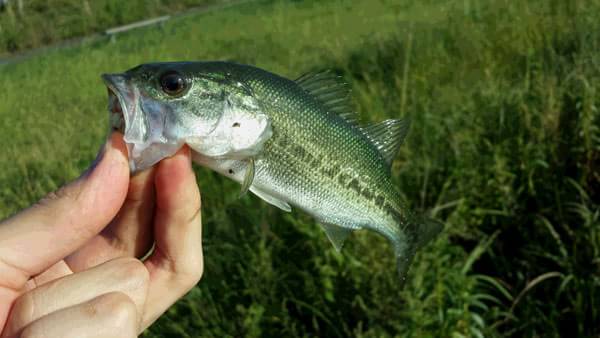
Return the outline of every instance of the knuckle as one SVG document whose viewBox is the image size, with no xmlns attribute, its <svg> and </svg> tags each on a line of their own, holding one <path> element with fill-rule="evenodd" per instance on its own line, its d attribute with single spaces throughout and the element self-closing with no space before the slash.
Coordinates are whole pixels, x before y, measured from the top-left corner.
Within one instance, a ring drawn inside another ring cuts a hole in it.
<svg viewBox="0 0 600 338">
<path fill-rule="evenodd" d="M 192 268 L 190 274 L 189 272 L 190 283 L 190 287 L 194 287 L 201 279 L 203 275 L 204 269 L 204 268 L 203 264 L 199 264 L 195 265 L 195 268 Z"/>
<path fill-rule="evenodd" d="M 200 193 L 199 191 L 195 194 L 197 199 L 193 202 L 195 202 L 195 206 L 196 204 L 199 210 L 200 209 L 202 205 L 202 198 Z"/>
<path fill-rule="evenodd" d="M 44 330 L 40 329 L 37 325 L 32 325 L 34 326 L 29 326 L 24 329 L 19 336 L 21 338 L 47 338 L 49 337 L 45 334 Z"/>
<path fill-rule="evenodd" d="M 191 289 L 196 286 L 201 279 L 204 271 L 203 264 L 192 264 L 188 265 L 185 265 L 185 267 L 178 269 L 175 272 L 173 276 L 177 284 L 182 288 L 187 291 Z"/>
<path fill-rule="evenodd" d="M 12 308 L 10 321 L 12 326 L 17 327 L 21 327 L 31 322 L 34 318 L 35 307 L 35 303 L 34 296 L 30 293 L 25 293 L 16 300 Z"/>
<path fill-rule="evenodd" d="M 202 210 L 200 205 L 197 205 L 193 212 L 192 212 L 190 217 L 187 219 L 187 223 L 189 224 L 199 222 L 201 222 L 201 218 Z"/>
<path fill-rule="evenodd" d="M 117 265 L 118 275 L 121 279 L 126 280 L 140 286 L 147 285 L 150 278 L 148 270 L 144 264 L 140 260 L 133 258 L 128 257 L 126 258 L 119 258 L 113 263 Z"/>
<path fill-rule="evenodd" d="M 116 328 L 127 331 L 131 330 L 136 331 L 138 322 L 137 315 L 137 308 L 132 299 L 122 292 L 112 292 L 101 296 L 92 302 L 86 311 L 90 317 L 103 316 L 109 316 L 109 321 Z"/>
</svg>

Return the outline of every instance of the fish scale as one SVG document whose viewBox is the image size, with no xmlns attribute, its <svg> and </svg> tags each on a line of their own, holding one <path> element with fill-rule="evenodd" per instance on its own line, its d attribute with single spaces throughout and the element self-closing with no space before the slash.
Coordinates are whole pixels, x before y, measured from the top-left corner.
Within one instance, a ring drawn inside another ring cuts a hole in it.
<svg viewBox="0 0 600 338">
<path fill-rule="evenodd" d="M 125 121 L 137 121 L 136 126 L 144 126 L 144 119 L 163 114 L 164 125 L 148 132 L 130 131 L 134 135 L 144 135 L 159 132 L 166 141 L 162 154 L 160 145 L 152 145 L 151 159 L 133 159 L 148 166 L 170 154 L 175 145 L 186 143 L 194 150 L 194 161 L 241 183 L 244 191 L 249 190 L 269 203 L 287 211 L 293 206 L 315 216 L 338 251 L 351 231 L 359 229 L 372 230 L 386 237 L 393 245 L 399 271 L 403 278 L 416 249 L 440 232 L 441 224 L 408 211 L 391 181 L 390 164 L 407 131 L 408 123 L 402 120 L 388 120 L 379 124 L 362 127 L 355 122 L 355 117 L 349 109 L 348 90 L 332 73 L 323 72 L 309 73 L 294 81 L 255 67 L 226 62 L 183 62 L 179 63 L 160 63 L 141 65 L 121 75 L 106 75 L 105 80 L 113 96 L 117 96 L 122 109 L 111 109 L 113 113 L 123 111 Z M 147 139 L 130 141 L 138 146 L 147 144 Z M 125 126 L 126 142 L 129 129 Z M 130 102 L 133 96 L 140 102 Z M 183 82 L 184 88 L 177 87 Z"/>
</svg>

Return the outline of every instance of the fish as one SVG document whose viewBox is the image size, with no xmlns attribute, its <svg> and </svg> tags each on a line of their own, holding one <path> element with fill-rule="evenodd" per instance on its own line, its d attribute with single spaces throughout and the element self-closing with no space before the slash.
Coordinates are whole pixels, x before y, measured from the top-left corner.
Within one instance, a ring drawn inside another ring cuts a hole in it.
<svg viewBox="0 0 600 338">
<path fill-rule="evenodd" d="M 149 168 L 187 144 L 192 151 L 193 161 L 241 184 L 241 195 L 249 191 L 266 202 L 286 212 L 295 208 L 310 214 L 323 229 L 336 250 L 341 250 L 345 241 L 354 230 L 367 229 L 384 236 L 392 245 L 399 275 L 404 280 L 415 253 L 442 230 L 442 223 L 409 210 L 391 179 L 391 165 L 409 129 L 409 119 L 391 119 L 368 125 L 360 125 L 351 104 L 349 86 L 332 71 L 312 71 L 292 80 L 254 66 L 222 61 L 194 61 L 190 62 L 159 62 L 142 64 L 123 73 L 103 74 L 102 78 L 108 89 L 110 122 L 111 128 L 123 133 L 129 154 L 130 168 L 133 173 Z"/>
</svg>

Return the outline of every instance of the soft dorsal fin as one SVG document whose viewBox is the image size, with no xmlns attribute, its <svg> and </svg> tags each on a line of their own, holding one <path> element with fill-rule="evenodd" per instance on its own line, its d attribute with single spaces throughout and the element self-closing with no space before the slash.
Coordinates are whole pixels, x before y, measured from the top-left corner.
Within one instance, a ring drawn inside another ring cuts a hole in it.
<svg viewBox="0 0 600 338">
<path fill-rule="evenodd" d="M 390 166 L 409 130 L 410 122 L 408 119 L 390 119 L 378 123 L 369 125 L 361 128 L 363 132 L 371 142 L 375 144 L 388 164 Z"/>
<path fill-rule="evenodd" d="M 324 105 L 328 111 L 338 115 L 351 124 L 356 125 L 357 118 L 356 114 L 353 110 L 350 101 L 350 89 L 348 84 L 343 82 L 341 77 L 328 70 L 324 71 L 306 73 L 295 80 L 299 86 L 312 95 Z"/>
</svg>

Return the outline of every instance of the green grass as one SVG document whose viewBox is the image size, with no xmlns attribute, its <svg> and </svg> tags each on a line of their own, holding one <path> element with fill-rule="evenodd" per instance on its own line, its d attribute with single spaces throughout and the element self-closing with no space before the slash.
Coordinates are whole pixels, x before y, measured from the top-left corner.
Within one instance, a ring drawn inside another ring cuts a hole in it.
<svg viewBox="0 0 600 338">
<path fill-rule="evenodd" d="M 364 122 L 409 115 L 413 127 L 394 165 L 393 176 L 411 206 L 445 221 L 445 232 L 416 256 L 405 289 L 400 289 L 390 247 L 383 238 L 365 231 L 354 234 L 341 254 L 336 252 L 310 217 L 297 211 L 287 215 L 249 195 L 237 200 L 239 186 L 201 168 L 197 173 L 203 196 L 206 270 L 202 282 L 147 332 L 146 337 L 295 336 L 526 337 L 599 336 L 600 317 L 600 62 L 597 57 L 600 44 L 600 0 L 578 1 L 363 0 L 359 1 L 260 2 L 184 19 L 119 37 L 116 42 L 98 42 L 49 54 L 0 68 L 0 145 L 0 218 L 10 215 L 79 174 L 92 159 L 107 130 L 106 93 L 98 74 L 120 71 L 140 63 L 158 60 L 232 60 L 256 65 L 290 77 L 318 68 L 332 68 L 352 84 L 355 104 Z"/>
<path fill-rule="evenodd" d="M 176 1 L 156 0 L 149 1 L 143 0 L 129 0 L 125 1 L 115 0 L 11 0 L 0 12 L 0 56 L 14 53 L 55 43 L 66 39 L 80 37 L 91 34 L 101 32 L 111 27 L 166 14 L 170 14 L 190 8 L 226 2 L 222 0 L 180 0 Z"/>
</svg>

